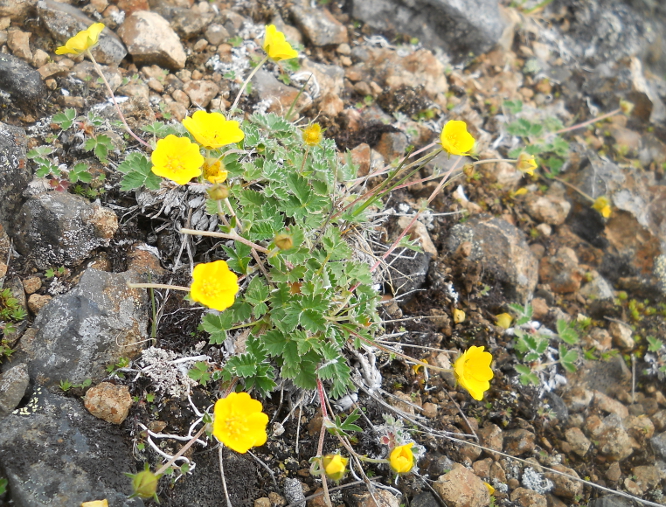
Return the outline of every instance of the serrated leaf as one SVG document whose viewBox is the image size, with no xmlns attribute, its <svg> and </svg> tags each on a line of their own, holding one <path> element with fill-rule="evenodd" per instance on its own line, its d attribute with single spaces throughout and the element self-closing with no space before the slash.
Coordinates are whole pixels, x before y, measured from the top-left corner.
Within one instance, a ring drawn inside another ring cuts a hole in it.
<svg viewBox="0 0 666 507">
<path fill-rule="evenodd" d="M 129 191 L 137 189 L 143 186 L 152 190 L 158 190 L 162 179 L 151 171 L 152 165 L 150 161 L 141 153 L 135 152 L 129 154 L 126 158 L 116 169 L 125 175 L 121 181 L 121 191 Z"/>
</svg>

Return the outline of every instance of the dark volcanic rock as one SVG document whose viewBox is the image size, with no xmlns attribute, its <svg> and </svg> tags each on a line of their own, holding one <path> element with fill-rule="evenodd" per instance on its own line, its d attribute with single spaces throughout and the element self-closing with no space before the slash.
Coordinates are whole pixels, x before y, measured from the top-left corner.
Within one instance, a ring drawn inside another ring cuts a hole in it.
<svg viewBox="0 0 666 507">
<path fill-rule="evenodd" d="M 18 507 L 73 507 L 87 501 L 107 499 L 110 505 L 126 507 L 139 507 L 144 505 L 140 499 L 127 499 L 132 492 L 131 481 L 124 473 L 136 472 L 131 450 L 124 440 L 122 430 L 99 420 L 86 412 L 79 401 L 52 394 L 45 389 L 37 389 L 36 394 L 25 409 L 6 418 L 0 424 L 0 473 L 9 480 L 9 487 L 14 505 Z"/>
<path fill-rule="evenodd" d="M 0 54 L 0 89 L 10 95 L 17 105 L 22 109 L 34 109 L 42 100 L 46 95 L 47 90 L 42 81 L 40 74 L 27 63 L 21 59 L 8 54 Z"/>
<path fill-rule="evenodd" d="M 0 123 L 0 222 L 7 230 L 11 231 L 13 222 L 20 206 L 23 192 L 32 178 L 32 172 L 28 166 L 26 156 L 27 141 L 25 132 L 20 128 Z M 0 55 L 0 67 L 3 58 L 10 55 Z"/>
<path fill-rule="evenodd" d="M 379 30 L 396 32 L 416 37 L 428 47 L 441 47 L 456 61 L 464 60 L 472 54 L 476 56 L 489 50 L 498 42 L 507 24 L 499 10 L 497 0 L 353 0 L 352 15 Z"/>
</svg>

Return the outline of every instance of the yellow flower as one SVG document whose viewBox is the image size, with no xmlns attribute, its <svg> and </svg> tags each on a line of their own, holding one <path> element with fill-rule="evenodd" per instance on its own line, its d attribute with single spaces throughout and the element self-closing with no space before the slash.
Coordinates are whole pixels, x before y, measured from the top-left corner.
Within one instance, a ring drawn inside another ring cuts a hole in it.
<svg viewBox="0 0 666 507">
<path fill-rule="evenodd" d="M 182 122 L 183 125 L 201 145 L 209 149 L 216 149 L 226 145 L 241 142 L 244 138 L 244 133 L 240 128 L 238 122 L 233 120 L 226 120 L 222 114 L 216 112 L 210 113 L 202 110 L 198 110 L 190 117 L 186 117 Z"/>
<path fill-rule="evenodd" d="M 323 461 L 324 470 L 328 478 L 335 481 L 339 481 L 343 478 L 346 473 L 346 469 L 348 461 L 348 459 L 336 454 L 324 456 Z"/>
<path fill-rule="evenodd" d="M 235 297 L 239 290 L 237 275 L 230 271 L 226 262 L 222 260 L 218 260 L 210 263 L 202 263 L 195 266 L 192 275 L 193 281 L 190 288 L 190 295 L 191 299 L 215 310 L 222 311 L 233 305 Z"/>
<path fill-rule="evenodd" d="M 278 31 L 274 25 L 268 25 L 266 28 L 266 32 L 263 44 L 263 48 L 270 58 L 276 61 L 295 58 L 298 57 L 298 52 L 293 49 L 289 43 L 285 41 L 285 36 L 282 32 Z"/>
<path fill-rule="evenodd" d="M 319 124 L 315 123 L 310 125 L 304 129 L 302 136 L 304 143 L 309 146 L 316 146 L 321 142 L 323 137 L 321 132 L 321 128 Z"/>
<path fill-rule="evenodd" d="M 205 179 L 214 184 L 222 183 L 227 180 L 228 175 L 228 171 L 226 171 L 224 166 L 220 159 L 209 157 L 204 158 L 203 171 L 203 175 Z"/>
<path fill-rule="evenodd" d="M 610 200 L 605 196 L 601 196 L 596 199 L 592 205 L 593 209 L 597 210 L 604 218 L 609 218 L 611 214 L 612 209 L 610 204 Z"/>
<path fill-rule="evenodd" d="M 411 442 L 405 445 L 395 447 L 390 454 L 389 461 L 390 466 L 393 471 L 399 474 L 407 473 L 412 470 L 414 463 L 414 456 L 411 449 L 415 443 Z"/>
<path fill-rule="evenodd" d="M 487 482 L 484 482 L 484 484 L 488 490 L 488 491 L 491 496 L 494 495 L 495 491 L 495 488 Z"/>
<path fill-rule="evenodd" d="M 535 170 L 538 166 L 535 160 L 535 157 L 530 155 L 526 153 L 521 153 L 518 158 L 516 166 L 518 170 L 531 176 L 533 176 Z"/>
<path fill-rule="evenodd" d="M 485 391 L 489 389 L 490 385 L 489 381 L 493 378 L 494 374 L 490 367 L 493 357 L 489 352 L 484 352 L 484 347 L 471 346 L 468 350 L 463 353 L 454 363 L 454 374 L 458 383 L 469 392 L 470 395 L 476 400 L 482 400 Z"/>
<path fill-rule="evenodd" d="M 156 148 L 151 155 L 151 159 L 153 164 L 152 172 L 159 176 L 172 180 L 178 184 L 183 185 L 187 183 L 193 178 L 201 175 L 201 168 L 204 162 L 204 158 L 199 151 L 199 146 L 191 142 L 187 137 L 177 137 L 169 134 L 166 138 L 158 140 Z"/>
<path fill-rule="evenodd" d="M 507 329 L 511 326 L 512 321 L 512 317 L 510 314 L 506 313 L 501 313 L 503 314 L 500 314 L 495 317 L 497 326 L 498 326 L 502 328 Z"/>
<path fill-rule="evenodd" d="M 243 392 L 239 393 L 231 393 L 225 398 L 219 399 L 214 406 L 213 435 L 226 446 L 240 453 L 246 453 L 250 448 L 263 445 L 267 440 L 266 426 L 269 420 L 268 416 L 262 412 L 262 404 L 257 400 L 252 399 L 249 394 Z"/>
<path fill-rule="evenodd" d="M 453 309 L 453 317 L 454 323 L 458 324 L 464 322 L 466 317 L 465 311 L 457 309 Z"/>
<path fill-rule="evenodd" d="M 475 141 L 472 135 L 468 133 L 466 123 L 463 121 L 450 121 L 445 124 L 440 136 L 442 147 L 444 150 L 453 155 L 465 155 L 474 147 Z"/>
<path fill-rule="evenodd" d="M 88 28 L 79 32 L 67 41 L 64 46 L 61 46 L 56 49 L 55 53 L 59 55 L 66 54 L 71 54 L 78 55 L 97 45 L 99 36 L 102 31 L 106 26 L 102 23 L 94 23 Z"/>
</svg>

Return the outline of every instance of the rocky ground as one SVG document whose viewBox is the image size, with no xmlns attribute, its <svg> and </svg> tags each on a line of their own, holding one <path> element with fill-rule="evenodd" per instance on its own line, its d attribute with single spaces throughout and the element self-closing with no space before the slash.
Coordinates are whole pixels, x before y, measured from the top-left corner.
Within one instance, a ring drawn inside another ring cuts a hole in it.
<svg viewBox="0 0 666 507">
<path fill-rule="evenodd" d="M 413 230 L 425 251 L 396 258 L 384 287 L 385 341 L 399 343 L 404 353 L 447 368 L 451 351 L 482 344 L 493 353 L 495 377 L 483 402 L 475 402 L 446 375 L 411 368 L 396 356 L 376 351 L 382 387 L 362 384 L 358 394 L 363 432 L 354 443 L 357 452 L 382 457 L 381 432 L 397 430 L 381 416 L 397 409 L 426 451 L 416 473 L 393 480 L 385 466 L 368 466 L 367 472 L 380 486 L 374 497 L 385 506 L 626 506 L 634 501 L 609 493 L 609 489 L 662 505 L 666 475 L 666 399 L 664 389 L 666 318 L 666 125 L 663 30 L 666 14 L 656 2 L 605 2 L 590 0 L 519 1 L 499 6 L 495 0 L 401 2 L 397 0 L 292 2 L 284 1 L 97 0 L 67 1 L 0 0 L 0 262 L 3 335 L 0 347 L 0 476 L 10 483 L 0 502 L 18 506 L 70 506 L 105 497 L 112 506 L 153 504 L 128 497 L 131 486 L 124 474 L 161 461 L 146 432 L 186 436 L 197 414 L 218 398 L 217 385 L 194 382 L 186 373 L 202 356 L 212 363 L 227 360 L 228 348 L 208 344 L 208 334 L 198 328 L 203 311 L 170 292 L 156 291 L 157 319 L 147 291 L 127 288 L 126 281 L 156 281 L 188 286 L 191 266 L 216 246 L 211 240 L 182 240 L 178 228 L 216 229 L 196 188 L 129 192 L 119 189 L 121 148 L 141 149 L 124 137 L 113 108 L 89 61 L 54 54 L 55 47 L 96 20 L 107 25 L 95 54 L 136 132 L 156 121 L 178 121 L 199 108 L 229 108 L 269 22 L 301 46 L 298 68 L 269 64 L 257 73 L 240 105 L 243 110 L 285 114 L 292 104 L 305 122 L 315 118 L 365 175 L 402 155 L 409 146 L 421 147 L 437 139 L 445 120 L 464 119 L 477 141 L 478 159 L 500 159 L 531 144 L 542 166 L 530 177 L 504 161 L 465 167 L 435 200 Z M 295 506 L 322 486 L 308 471 L 317 443 L 322 417 L 311 394 L 284 387 L 263 403 L 271 419 L 269 442 L 251 456 L 225 452 L 225 477 L 233 506 Z M 163 478 L 158 492 L 162 506 L 216 506 L 224 502 L 216 449 L 196 445 L 185 456 L 197 465 L 188 475 Z M 438 183 L 425 181 L 393 193 L 384 205 L 391 217 L 379 228 L 384 242 L 398 235 Z M 371 506 L 367 487 L 349 475 L 331 497 L 335 505 Z M 633 104 L 633 110 L 571 131 L 566 128 L 616 110 L 622 100 Z M 532 358 L 519 341 L 541 336 L 545 348 Z M 156 438 L 159 451 L 173 455 L 183 441 Z M 421 179 L 452 162 L 440 157 L 422 170 Z M 611 201 L 609 217 L 591 206 L 602 195 Z M 563 367 L 561 345 L 575 353 L 568 369 Z M 508 305 L 528 303 L 532 311 L 516 324 L 522 313 Z M 514 326 L 498 326 L 497 315 L 511 313 Z M 72 177 L 78 162 L 89 165 L 88 176 Z M 84 143 L 92 135 L 105 137 L 102 148 Z M 319 495 L 307 501 L 311 507 L 324 505 Z M 491 499 L 484 481 L 496 488 Z"/>
</svg>

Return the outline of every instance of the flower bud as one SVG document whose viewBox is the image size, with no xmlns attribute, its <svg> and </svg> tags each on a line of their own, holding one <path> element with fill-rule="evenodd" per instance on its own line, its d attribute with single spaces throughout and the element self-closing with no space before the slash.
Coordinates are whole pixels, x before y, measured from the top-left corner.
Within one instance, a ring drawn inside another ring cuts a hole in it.
<svg viewBox="0 0 666 507">
<path fill-rule="evenodd" d="M 622 111 L 626 116 L 630 115 L 634 108 L 634 104 L 628 101 L 624 100 L 620 100 L 619 106 Z"/>
<path fill-rule="evenodd" d="M 108 507 L 108 503 L 107 499 L 102 499 L 104 500 L 98 500 L 86 502 L 81 502 L 81 507 Z"/>
<path fill-rule="evenodd" d="M 459 324 L 465 321 L 466 315 L 464 311 L 458 309 L 454 309 L 453 312 L 453 317 L 454 323 Z"/>
<path fill-rule="evenodd" d="M 535 160 L 535 157 L 526 153 L 521 153 L 518 158 L 516 166 L 518 170 L 531 176 L 534 174 L 534 169 L 538 168 L 538 165 Z"/>
<path fill-rule="evenodd" d="M 328 478 L 334 481 L 339 481 L 343 478 L 347 471 L 346 466 L 347 468 L 348 459 L 336 454 L 331 455 L 327 455 L 323 457 L 323 462 L 324 470 Z"/>
<path fill-rule="evenodd" d="M 609 199 L 605 196 L 600 196 L 593 202 L 592 208 L 596 210 L 605 218 L 609 218 L 612 212 L 611 203 Z"/>
<path fill-rule="evenodd" d="M 205 157 L 202 169 L 204 178 L 214 184 L 220 184 L 227 180 L 228 173 L 224 165 L 220 159 L 209 157 Z"/>
<path fill-rule="evenodd" d="M 293 248 L 293 240 L 291 235 L 285 233 L 281 233 L 275 236 L 274 242 L 277 247 L 281 250 L 287 250 Z"/>
<path fill-rule="evenodd" d="M 207 192 L 210 198 L 217 201 L 219 200 L 223 200 L 227 198 L 229 194 L 229 190 L 227 186 L 222 184 L 216 184 L 208 189 L 207 188 Z"/>
<path fill-rule="evenodd" d="M 132 476 L 133 495 L 143 499 L 153 498 L 157 499 L 156 491 L 158 485 L 159 477 L 151 471 L 146 464 L 146 468 L 142 471 Z"/>
<path fill-rule="evenodd" d="M 511 325 L 512 321 L 513 320 L 511 315 L 507 313 L 504 313 L 500 314 L 495 317 L 497 326 L 498 326 L 504 329 L 508 329 Z"/>
<path fill-rule="evenodd" d="M 462 169 L 462 171 L 465 175 L 468 178 L 472 178 L 475 172 L 474 167 L 472 164 L 465 164 Z"/>
</svg>

